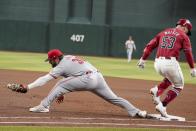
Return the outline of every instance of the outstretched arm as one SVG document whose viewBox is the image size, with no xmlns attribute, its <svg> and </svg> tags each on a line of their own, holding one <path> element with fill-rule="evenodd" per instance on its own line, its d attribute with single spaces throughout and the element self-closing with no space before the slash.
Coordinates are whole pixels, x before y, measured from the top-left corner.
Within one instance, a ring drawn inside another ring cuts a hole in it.
<svg viewBox="0 0 196 131">
<path fill-rule="evenodd" d="M 41 86 L 45 84 L 49 81 L 53 79 L 54 77 L 49 74 L 46 75 L 41 77 L 40 77 L 32 83 L 31 83 L 28 85 L 27 86 L 22 84 L 14 83 L 9 83 L 7 84 L 7 88 L 15 92 L 23 93 L 27 93 L 29 89 L 35 88 L 36 87 Z"/>
<path fill-rule="evenodd" d="M 27 85 L 27 88 L 30 89 L 37 87 L 42 86 L 48 82 L 49 81 L 55 78 L 49 74 L 46 75 L 41 77 L 40 77 L 33 82 Z"/>
<path fill-rule="evenodd" d="M 144 49 L 142 57 L 143 60 L 146 60 L 152 52 L 158 45 L 158 41 L 159 43 L 158 39 L 159 39 L 157 35 L 156 37 L 151 40 L 146 46 Z"/>
<path fill-rule="evenodd" d="M 146 46 L 144 49 L 142 57 L 140 59 L 137 64 L 138 67 L 143 69 L 145 66 L 145 64 L 146 60 L 151 53 L 158 45 L 159 40 L 158 42 L 159 36 L 158 35 L 150 41 Z"/>
</svg>

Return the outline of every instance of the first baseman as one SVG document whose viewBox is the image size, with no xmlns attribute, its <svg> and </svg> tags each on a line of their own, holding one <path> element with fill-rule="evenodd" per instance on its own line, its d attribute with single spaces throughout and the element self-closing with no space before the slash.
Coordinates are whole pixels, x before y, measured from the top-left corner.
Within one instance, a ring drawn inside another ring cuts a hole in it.
<svg viewBox="0 0 196 131">
<path fill-rule="evenodd" d="M 185 56 L 190 68 L 190 72 L 192 77 L 196 77 L 196 70 L 194 66 L 194 59 L 193 59 L 191 43 L 189 37 L 191 34 L 192 25 L 190 21 L 187 19 L 180 19 L 177 23 L 175 28 L 168 28 L 164 30 L 158 34 L 147 44 L 145 48 L 142 56 L 138 63 L 139 68 L 144 68 L 145 64 L 145 61 L 154 49 L 157 48 L 157 51 L 155 60 L 154 65 L 155 69 L 160 75 L 164 77 L 163 81 L 158 85 L 150 89 L 151 95 L 152 93 L 153 100 L 156 105 L 156 110 L 161 113 L 162 116 L 167 117 L 169 117 L 167 113 L 166 108 L 169 103 L 176 98 L 183 88 L 184 86 L 184 78 L 178 61 L 179 59 L 179 54 L 181 50 L 184 52 Z M 167 95 L 163 101 L 160 101 L 160 97 L 162 94 L 171 84 L 172 88 L 167 92 Z"/>
<path fill-rule="evenodd" d="M 47 97 L 44 98 L 39 105 L 29 109 L 30 112 L 49 112 L 49 108 L 51 104 L 56 98 L 57 103 L 61 103 L 64 99 L 63 95 L 71 92 L 78 91 L 89 91 L 101 97 L 107 101 L 113 104 L 121 107 L 125 109 L 131 117 L 140 117 L 145 118 L 147 114 L 146 111 L 142 111 L 134 106 L 129 102 L 126 100 L 122 98 L 117 96 L 110 88 L 107 84 L 102 75 L 95 67 L 88 62 L 76 56 L 70 55 L 64 55 L 61 51 L 57 49 L 53 49 L 48 52 L 48 57 L 47 61 L 52 65 L 52 70 L 47 74 L 41 77 L 40 77 L 33 82 L 27 85 L 28 86 L 19 85 L 18 84 L 19 88 L 12 89 L 12 90 L 23 93 L 26 93 L 27 91 L 32 89 L 36 87 L 42 86 L 52 79 L 55 79 L 60 76 L 63 76 L 63 78 L 57 82 L 53 89 L 50 92 Z M 8 85 L 8 89 L 9 87 L 11 90 L 11 86 L 12 85 Z"/>
</svg>

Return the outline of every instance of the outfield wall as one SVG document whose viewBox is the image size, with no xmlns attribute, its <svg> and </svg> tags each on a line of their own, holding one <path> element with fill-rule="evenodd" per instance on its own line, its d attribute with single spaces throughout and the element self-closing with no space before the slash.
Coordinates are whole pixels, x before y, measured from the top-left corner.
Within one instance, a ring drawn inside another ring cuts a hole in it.
<svg viewBox="0 0 196 131">
<path fill-rule="evenodd" d="M 196 33 L 195 24 L 196 26 L 196 11 L 194 6 L 196 2 L 195 0 L 189 0 L 189 2 L 182 0 L 150 0 L 146 1 L 140 0 L 63 0 L 0 0 L 0 50 L 26 51 L 41 52 L 46 52 L 52 48 L 60 48 L 66 53 L 103 56 L 126 57 L 126 52 L 124 47 L 124 43 L 131 34 L 136 43 L 137 50 L 133 55 L 134 58 L 139 58 L 146 43 L 157 33 L 166 27 L 171 27 L 175 26 L 175 22 L 181 17 L 185 17 L 190 19 L 193 25 L 193 28 L 191 40 L 193 44 L 193 50 L 195 50 L 196 37 L 194 37 Z"/>
<path fill-rule="evenodd" d="M 88 55 L 92 55 L 107 56 L 108 54 L 108 41 L 109 29 L 107 26 L 91 25 L 70 24 L 66 24 L 58 23 L 60 24 L 52 23 L 49 28 L 49 48 L 57 48 L 61 49 L 65 52 L 68 53 L 81 54 Z"/>
</svg>

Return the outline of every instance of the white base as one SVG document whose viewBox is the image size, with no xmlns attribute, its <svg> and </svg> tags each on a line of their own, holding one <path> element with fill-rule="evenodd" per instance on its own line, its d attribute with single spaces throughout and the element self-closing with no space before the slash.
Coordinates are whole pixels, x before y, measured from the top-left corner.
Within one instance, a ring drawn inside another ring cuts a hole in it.
<svg viewBox="0 0 196 131">
<path fill-rule="evenodd" d="M 159 114 L 149 114 L 148 113 L 147 118 L 151 119 L 155 119 L 163 121 L 186 121 L 184 117 L 175 116 L 171 115 L 169 115 L 166 117 L 164 117 Z"/>
</svg>

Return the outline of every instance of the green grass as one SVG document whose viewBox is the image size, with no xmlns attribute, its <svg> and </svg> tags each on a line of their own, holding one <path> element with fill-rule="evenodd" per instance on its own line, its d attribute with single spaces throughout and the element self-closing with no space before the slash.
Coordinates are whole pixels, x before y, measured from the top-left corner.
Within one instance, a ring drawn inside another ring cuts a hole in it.
<svg viewBox="0 0 196 131">
<path fill-rule="evenodd" d="M 43 61 L 46 59 L 46 55 L 45 54 L 35 53 L 27 53 L 11 52 L 0 52 L 0 60 L 1 64 L 0 65 L 0 69 L 10 69 L 19 70 L 36 71 L 45 71 L 49 70 L 49 67 L 47 63 Z"/>
<path fill-rule="evenodd" d="M 137 79 L 154 80 L 158 81 L 162 80 L 162 77 L 155 72 L 153 65 L 153 61 L 148 60 L 146 64 L 146 65 L 145 69 L 138 69 L 136 65 L 138 60 L 132 60 L 132 62 L 127 64 L 127 60 L 122 58 L 114 58 L 100 57 L 84 56 L 85 59 L 90 62 L 102 72 L 104 76 L 109 76 L 127 78 Z M 13 52 L 9 52 L 1 51 L 0 54 L 0 69 L 11 69 L 18 70 L 37 71 L 41 71 L 48 72 L 50 69 L 50 65 L 43 61 L 46 59 L 47 55 L 42 53 L 27 53 Z M 186 63 L 181 62 L 180 64 L 184 75 L 186 85 L 187 84 L 196 84 L 196 83 L 195 79 L 190 76 L 188 64 Z"/>
<path fill-rule="evenodd" d="M 154 128 L 156 129 L 139 128 L 94 128 L 96 127 L 92 128 L 88 128 L 87 126 L 87 128 L 71 127 L 67 128 L 69 127 L 44 127 L 28 126 L 2 126 L 0 129 L 0 131 L 195 131 L 193 130 L 177 129 L 158 129 Z"/>
</svg>

